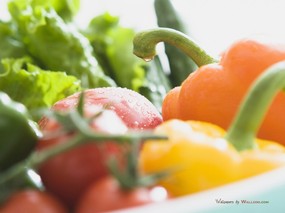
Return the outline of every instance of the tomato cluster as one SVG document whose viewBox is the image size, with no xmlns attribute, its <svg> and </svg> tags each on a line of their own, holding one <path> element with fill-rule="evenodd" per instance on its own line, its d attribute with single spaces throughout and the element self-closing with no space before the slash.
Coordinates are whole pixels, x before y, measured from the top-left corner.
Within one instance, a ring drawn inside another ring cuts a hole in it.
<svg viewBox="0 0 285 213">
<path fill-rule="evenodd" d="M 20 209 L 26 209 L 32 213 L 44 209 L 48 212 L 66 212 L 71 209 L 76 212 L 80 213 L 91 212 L 99 212 L 140 205 L 153 202 L 158 199 L 152 196 L 152 191 L 157 187 L 139 187 L 129 190 L 125 190 L 121 188 L 118 181 L 110 174 L 106 163 L 110 157 L 118 159 L 122 164 L 124 161 L 124 146 L 116 141 L 105 141 L 100 143 L 86 143 L 70 150 L 59 154 L 42 164 L 38 171 L 46 190 L 44 192 L 33 190 L 25 190 L 15 194 L 9 198 L 0 211 L 4 213 L 16 212 Z M 111 88 L 101 88 L 91 89 L 84 91 L 84 96 L 83 113 L 85 118 L 92 118 L 96 113 L 97 117 L 90 122 L 90 127 L 96 132 L 111 134 L 124 134 L 131 130 L 142 131 L 152 129 L 161 123 L 162 119 L 160 114 L 154 106 L 143 96 L 133 91 L 127 89 Z M 43 136 L 37 144 L 36 150 L 40 151 L 59 144 L 68 142 L 74 137 L 73 133 L 61 133 L 62 125 L 55 118 L 44 117 L 38 122 L 43 134 Z M 51 110 L 63 112 L 73 110 L 77 107 L 80 94 L 79 92 L 54 104 Z M 160 200 L 169 198 L 167 192 L 161 194 Z"/>
</svg>

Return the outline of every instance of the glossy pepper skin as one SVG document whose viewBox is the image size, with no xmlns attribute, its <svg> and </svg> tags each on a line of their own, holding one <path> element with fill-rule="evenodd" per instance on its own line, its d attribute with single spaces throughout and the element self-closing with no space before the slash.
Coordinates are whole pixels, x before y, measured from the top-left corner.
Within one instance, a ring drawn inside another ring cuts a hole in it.
<svg viewBox="0 0 285 213">
<path fill-rule="evenodd" d="M 202 66 L 191 75 L 182 83 L 180 87 L 168 94 L 164 100 L 162 110 L 164 121 L 173 118 L 199 120 L 214 123 L 224 128 L 228 128 L 234 116 L 237 111 L 238 107 L 252 82 L 267 68 L 271 65 L 277 62 L 285 59 L 285 46 L 283 49 L 267 44 L 252 40 L 241 40 L 232 45 L 228 50 L 224 52 L 219 63 Z M 277 141 L 285 145 L 284 128 L 285 130 L 285 116 L 284 112 L 285 104 L 285 94 L 279 93 L 270 108 L 259 131 L 258 136 L 261 138 Z"/>
<path fill-rule="evenodd" d="M 12 165 L 19 161 L 24 159 L 33 149 L 40 135 L 36 125 L 29 117 L 27 110 L 24 105 L 13 101 L 6 93 L 0 92 L 0 148 L 0 172 L 8 168 Z"/>
<path fill-rule="evenodd" d="M 199 50 L 196 45 L 192 44 L 190 39 L 178 32 L 171 31 L 167 29 L 157 29 L 140 35 L 136 42 L 148 47 L 146 49 L 142 49 L 139 44 L 135 52 L 144 52 L 148 55 L 143 55 L 143 57 L 149 57 L 150 51 L 157 42 L 164 41 L 182 49 L 185 53 L 195 61 L 199 67 L 196 71 L 192 73 L 182 82 L 181 86 L 176 87 L 168 93 L 163 102 L 162 111 L 163 119 L 167 120 L 175 118 L 185 120 L 195 120 L 204 121 L 216 124 L 226 129 L 228 128 L 244 96 L 255 79 L 267 68 L 271 65 L 285 59 L 285 46 L 274 44 L 261 40 L 245 39 L 238 41 L 230 46 L 221 56 L 220 60 L 206 60 L 210 57 L 204 52 Z M 279 93 L 272 104 L 266 116 L 258 133 L 258 137 L 279 142 L 285 145 L 285 138 L 283 133 L 285 128 L 285 114 L 283 113 L 285 106 L 285 94 Z"/>
<path fill-rule="evenodd" d="M 150 173 L 165 170 L 175 171 L 169 177 L 160 182 L 161 184 L 170 191 L 173 196 L 179 196 L 201 191 L 219 186 L 262 173 L 285 165 L 285 148 L 279 144 L 267 141 L 255 141 L 261 148 L 257 150 L 249 150 L 239 153 L 232 144 L 228 143 L 224 138 L 226 132 L 218 126 L 209 123 L 196 121 L 184 121 L 173 119 L 165 122 L 155 129 L 155 133 L 168 135 L 169 139 L 165 141 L 149 141 L 145 143 L 141 152 L 140 161 L 141 170 L 145 173 Z"/>
<path fill-rule="evenodd" d="M 154 140 L 146 142 L 142 150 L 140 158 L 141 168 L 143 172 L 150 173 L 161 170 L 172 169 L 173 173 L 166 179 L 161 184 L 176 196 L 183 195 L 208 189 L 228 183 L 260 174 L 273 169 L 285 166 L 285 147 L 279 143 L 255 138 L 257 132 L 261 125 L 262 121 L 279 90 L 285 91 L 285 60 L 271 66 L 262 73 L 253 83 L 242 102 L 228 130 L 226 131 L 216 125 L 205 122 L 197 121 L 185 121 L 174 119 L 164 122 L 155 129 L 156 133 L 168 135 L 168 139 L 163 143 L 159 143 Z"/>
</svg>

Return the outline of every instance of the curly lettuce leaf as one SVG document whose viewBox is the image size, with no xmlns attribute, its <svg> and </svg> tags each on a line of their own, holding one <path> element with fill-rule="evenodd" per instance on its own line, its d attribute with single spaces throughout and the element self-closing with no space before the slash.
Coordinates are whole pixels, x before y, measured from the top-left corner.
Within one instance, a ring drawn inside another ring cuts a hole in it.
<svg viewBox="0 0 285 213">
<path fill-rule="evenodd" d="M 14 33 L 13 26 L 8 22 L 4 22 L 0 21 L 0 60 L 4 58 L 9 57 L 18 58 L 27 55 L 27 52 L 23 43 L 15 36 L 15 31 Z M 0 73 L 3 72 L 4 72 L 3 67 L 0 63 Z"/>
<path fill-rule="evenodd" d="M 66 21 L 72 21 L 75 16 L 78 12 L 80 8 L 80 0 L 11 0 L 16 4 L 17 4 L 20 9 L 26 9 L 24 8 L 28 5 L 32 7 L 31 8 L 35 9 L 37 7 L 52 7 L 61 18 Z"/>
<path fill-rule="evenodd" d="M 69 75 L 75 76 L 80 79 L 84 87 L 91 87 L 114 86 L 115 84 L 111 78 L 105 75 L 93 54 L 93 49 L 88 39 L 81 34 L 75 27 L 70 24 L 65 23 L 63 19 L 57 14 L 53 8 L 37 7 L 33 7 L 30 5 L 23 5 L 21 0 L 13 0 L 8 5 L 9 11 L 21 37 L 29 53 L 44 69 L 65 71 Z"/>
<path fill-rule="evenodd" d="M 71 21 L 78 12 L 80 8 L 80 0 L 42 0 L 34 0 L 32 1 L 48 4 L 46 3 L 50 2 L 50 4 L 55 10 L 63 19 L 67 21 Z"/>
<path fill-rule="evenodd" d="M 49 107 L 57 101 L 68 96 L 76 92 L 81 90 L 80 83 L 78 79 L 73 76 L 69 76 L 64 72 L 54 72 L 40 69 L 40 68 L 32 64 L 32 60 L 29 58 L 9 59 L 7 58 L 2 60 L 2 64 L 5 70 L 5 72 L 0 75 L 0 90 L 6 93 L 14 100 L 22 103 L 30 110 L 41 108 Z"/>
</svg>

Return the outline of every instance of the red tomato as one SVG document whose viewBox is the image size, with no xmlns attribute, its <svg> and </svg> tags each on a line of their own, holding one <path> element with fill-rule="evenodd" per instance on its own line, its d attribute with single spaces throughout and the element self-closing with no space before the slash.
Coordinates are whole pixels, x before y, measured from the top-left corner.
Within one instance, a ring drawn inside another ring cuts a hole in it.
<svg viewBox="0 0 285 213">
<path fill-rule="evenodd" d="M 93 89 L 85 90 L 85 105 L 89 106 L 100 105 L 108 105 L 109 109 L 114 110 L 125 123 L 127 127 L 134 129 L 151 129 L 155 127 L 162 122 L 162 117 L 158 111 L 150 101 L 143 96 L 136 92 L 125 88 L 113 87 L 108 87 L 106 88 L 97 88 Z M 73 108 L 76 106 L 80 93 L 76 93 L 54 104 L 53 109 L 58 110 L 64 111 L 68 109 Z"/>
<path fill-rule="evenodd" d="M 97 145 L 93 144 L 85 145 L 57 156 L 50 160 L 41 167 L 39 172 L 47 189 L 59 196 L 67 205 L 72 206 L 81 194 L 92 181 L 101 177 L 107 174 L 105 163 L 105 158 L 112 154 L 120 152 L 118 146 L 108 143 L 99 149 Z M 153 105 L 143 96 L 131 90 L 115 87 L 109 87 L 107 88 L 99 88 L 86 90 L 84 93 L 84 110 L 86 116 L 90 116 L 95 113 L 100 109 L 105 106 L 109 109 L 98 119 L 91 126 L 96 130 L 109 133 L 126 133 L 127 127 L 135 129 L 152 129 L 162 122 L 161 115 Z M 76 93 L 54 104 L 52 109 L 58 111 L 68 111 L 74 109 L 77 105 L 80 93 Z M 39 121 L 40 128 L 46 136 L 55 132 L 60 128 L 58 123 L 48 118 L 44 118 Z M 64 142 L 68 138 L 73 137 L 65 135 L 59 137 L 40 140 L 38 148 L 41 149 L 56 144 Z"/>
<path fill-rule="evenodd" d="M 108 176 L 97 181 L 92 184 L 83 195 L 80 200 L 76 209 L 75 213 L 92 213 L 110 211 L 132 207 L 163 201 L 168 200 L 169 196 L 167 192 L 164 188 L 160 187 L 146 188 L 142 187 L 127 191 L 121 189 L 117 181 L 112 177 Z"/>
<path fill-rule="evenodd" d="M 111 142 L 104 142 L 104 144 L 99 144 L 91 143 L 80 146 L 56 156 L 44 163 L 39 169 L 39 173 L 46 188 L 61 199 L 67 206 L 72 207 L 85 189 L 95 180 L 107 174 L 106 159 L 111 155 L 115 155 L 120 153 L 120 146 Z M 114 111 L 110 110 L 105 110 L 99 117 L 95 119 L 91 126 L 94 130 L 106 133 L 113 133 L 124 134 L 128 129 Z M 70 135 L 59 136 L 52 138 L 49 134 L 59 130 L 59 124 L 53 120 L 47 119 L 42 133 L 48 137 L 41 139 L 38 144 L 38 149 L 44 149 L 53 145 L 66 142 L 70 138 L 74 136 Z M 89 106 L 85 108 L 85 115 L 90 116 L 98 111 L 98 106 L 94 107 Z"/>
<path fill-rule="evenodd" d="M 9 198 L 4 204 L 4 205 L 0 207 L 0 212 L 3 213 L 18 213 L 22 212 L 33 213 L 65 213 L 69 212 L 67 210 L 58 200 L 48 193 L 35 190 L 25 190 L 16 193 Z"/>
</svg>

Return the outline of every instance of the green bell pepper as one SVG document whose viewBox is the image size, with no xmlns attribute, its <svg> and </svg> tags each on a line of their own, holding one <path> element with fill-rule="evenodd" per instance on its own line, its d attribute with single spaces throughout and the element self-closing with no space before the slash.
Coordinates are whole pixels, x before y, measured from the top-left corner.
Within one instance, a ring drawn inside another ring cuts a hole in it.
<svg viewBox="0 0 285 213">
<path fill-rule="evenodd" d="M 0 138 L 1 136 L 0 145 L 0 172 L 7 169 L 14 164 L 22 160 L 31 152 L 40 136 L 40 132 L 39 132 L 35 123 L 29 118 L 29 114 L 25 106 L 19 103 L 12 100 L 6 93 L 0 92 Z"/>
</svg>

